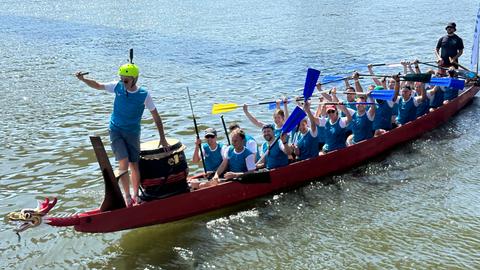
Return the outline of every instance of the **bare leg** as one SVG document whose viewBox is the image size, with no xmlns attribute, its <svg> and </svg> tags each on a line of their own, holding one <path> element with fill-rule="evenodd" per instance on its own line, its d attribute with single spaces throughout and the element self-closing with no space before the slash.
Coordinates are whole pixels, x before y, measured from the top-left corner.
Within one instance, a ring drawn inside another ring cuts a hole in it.
<svg viewBox="0 0 480 270">
<path fill-rule="evenodd" d="M 124 192 L 124 196 L 126 200 L 127 201 L 130 197 L 129 179 L 129 175 L 130 174 L 126 173 L 120 179 Z M 125 158 L 119 161 L 119 170 L 124 171 L 124 170 L 128 170 L 128 158 Z"/>
<path fill-rule="evenodd" d="M 138 162 L 131 162 L 130 164 L 130 168 L 132 172 L 131 178 L 133 190 L 133 197 L 136 201 L 137 200 L 139 187 L 140 179 L 140 175 L 139 166 Z"/>
</svg>

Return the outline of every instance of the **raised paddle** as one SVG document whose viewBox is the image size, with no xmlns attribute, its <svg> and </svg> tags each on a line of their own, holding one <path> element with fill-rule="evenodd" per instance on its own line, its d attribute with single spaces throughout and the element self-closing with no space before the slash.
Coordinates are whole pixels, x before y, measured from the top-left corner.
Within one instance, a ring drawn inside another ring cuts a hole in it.
<svg viewBox="0 0 480 270">
<path fill-rule="evenodd" d="M 465 82 L 466 81 L 453 78 L 442 78 L 432 77 L 431 81 L 428 83 L 431 85 L 439 86 L 448 87 L 456 89 L 463 89 L 465 86 Z"/>
<path fill-rule="evenodd" d="M 392 99 L 394 95 L 394 90 L 374 90 L 370 92 L 370 96 L 374 99 L 383 100 L 392 100 Z M 368 94 L 365 92 L 349 92 L 343 91 L 341 92 L 337 92 L 337 94 L 341 93 L 342 94 L 350 94 L 361 95 L 363 96 Z M 272 110 L 276 108 L 276 104 L 274 103 L 269 103 L 269 105 L 268 109 Z M 299 97 L 295 99 L 295 102 L 300 101 L 304 98 L 303 97 Z M 331 90 L 325 90 L 324 93 L 327 93 Z"/>
<path fill-rule="evenodd" d="M 410 74 L 402 75 L 399 77 L 405 81 L 410 81 L 426 83 L 430 82 L 430 81 L 432 74 L 428 73 L 422 73 L 416 74 L 408 73 Z M 372 76 L 381 77 L 392 77 L 396 75 L 378 75 L 364 74 L 360 74 L 360 76 L 367 76 L 374 77 Z"/>
<path fill-rule="evenodd" d="M 470 71 L 462 66 L 458 65 L 464 69 L 464 70 L 455 69 L 455 71 L 459 74 L 457 75 L 470 79 L 476 78 L 475 77 L 478 75 L 474 72 Z M 419 64 L 421 64 L 433 67 L 444 70 L 449 70 L 449 68 L 443 67 L 437 66 L 439 65 L 429 64 L 432 62 L 419 62 Z"/>
<path fill-rule="evenodd" d="M 291 131 L 306 117 L 306 113 L 299 107 L 297 105 L 286 121 L 282 127 L 282 129 L 280 134 L 268 148 L 267 150 L 257 163 L 265 158 L 268 154 L 272 147 L 272 146 L 276 144 L 283 134 L 289 133 Z"/>
<path fill-rule="evenodd" d="M 196 136 L 197 140 L 200 139 L 198 128 L 192 105 L 191 98 L 188 87 L 186 87 L 188 97 L 193 119 Z M 207 173 L 205 165 L 205 161 L 203 153 L 201 143 L 199 146 L 199 150 L 202 162 L 203 168 L 205 174 Z"/>
<path fill-rule="evenodd" d="M 320 73 L 320 71 L 310 68 L 307 70 L 307 74 L 303 90 L 304 96 L 308 99 L 312 94 L 314 90 L 318 80 Z M 234 103 L 230 103 L 222 104 L 216 103 L 213 104 L 211 114 L 217 114 L 232 111 L 244 105 Z M 267 102 L 263 102 L 252 104 L 247 104 L 248 106 L 263 105 L 267 104 L 276 103 L 275 101 L 269 101 Z"/>
<path fill-rule="evenodd" d="M 312 68 L 308 68 L 303 93 L 304 99 L 305 101 L 309 99 L 313 93 L 314 90 L 316 86 L 318 79 L 320 75 L 320 71 Z"/>
</svg>

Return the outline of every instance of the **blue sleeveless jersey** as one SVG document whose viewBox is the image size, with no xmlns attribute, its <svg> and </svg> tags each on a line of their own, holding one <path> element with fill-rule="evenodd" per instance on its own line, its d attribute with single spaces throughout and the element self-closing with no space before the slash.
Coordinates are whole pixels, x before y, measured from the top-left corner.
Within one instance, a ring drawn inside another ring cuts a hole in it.
<svg viewBox="0 0 480 270">
<path fill-rule="evenodd" d="M 459 89 L 456 89 L 448 87 L 446 88 L 445 89 L 444 96 L 444 100 L 451 100 L 457 97 L 459 93 Z"/>
<path fill-rule="evenodd" d="M 433 100 L 431 100 L 430 105 L 431 108 L 437 108 L 443 105 L 444 97 L 444 92 L 441 88 L 440 90 L 437 90 L 434 95 Z"/>
<path fill-rule="evenodd" d="M 223 144 L 219 143 L 217 144 L 217 148 L 213 151 L 212 151 L 207 143 L 201 144 L 205 154 L 205 167 L 206 171 L 216 171 L 220 165 L 222 163 L 223 159 L 221 151 L 222 151 Z"/>
<path fill-rule="evenodd" d="M 339 149 L 346 147 L 345 140 L 346 142 L 346 128 L 341 128 L 340 125 L 340 119 L 339 119 L 333 124 L 332 125 L 328 119 L 327 119 L 325 127 L 325 146 L 324 144 L 323 149 L 326 153 L 327 152 Z"/>
<path fill-rule="evenodd" d="M 429 111 L 430 106 L 429 103 L 430 103 L 428 98 L 425 98 L 425 100 L 419 104 L 416 108 L 416 116 L 417 118 L 423 115 L 428 113 Z"/>
<path fill-rule="evenodd" d="M 373 137 L 373 131 L 372 129 L 373 125 L 373 121 L 368 120 L 367 112 L 366 112 L 361 116 L 358 115 L 358 111 L 357 113 L 356 111 L 352 118 L 351 124 L 353 136 L 353 143 L 357 143 L 363 140 Z"/>
<path fill-rule="evenodd" d="M 325 143 L 325 128 L 326 127 L 322 126 L 317 125 L 317 141 L 320 143 Z"/>
<path fill-rule="evenodd" d="M 147 91 L 141 86 L 136 93 L 127 93 L 123 83 L 119 82 L 116 86 L 114 90 L 115 93 L 114 106 L 110 121 L 110 129 L 113 130 L 123 130 L 121 131 L 140 133 L 140 123 L 143 112 L 145 108 L 145 100 L 147 96 Z"/>
<path fill-rule="evenodd" d="M 309 158 L 318 156 L 319 150 L 317 137 L 313 137 L 310 132 L 310 130 L 305 134 L 301 134 L 301 132 L 299 132 L 297 143 L 298 148 L 300 153 L 298 159 L 301 160 L 307 159 Z"/>
<path fill-rule="evenodd" d="M 230 146 L 228 150 L 227 155 L 229 160 L 228 165 L 229 163 L 229 171 L 234 172 L 247 172 L 248 170 L 246 163 L 246 159 L 250 154 L 251 156 L 252 152 L 246 148 L 239 154 L 235 153 L 234 148 L 233 146 Z"/>
<path fill-rule="evenodd" d="M 265 159 L 266 168 L 268 169 L 272 169 L 285 166 L 288 165 L 289 161 L 288 160 L 288 156 L 280 149 L 280 145 L 281 141 L 279 140 L 273 145 Z M 264 142 L 262 146 L 262 150 L 265 154 L 268 149 L 268 142 Z"/>
<path fill-rule="evenodd" d="M 416 108 L 413 100 L 414 96 L 410 97 L 408 101 L 404 101 L 402 97 L 399 98 L 399 102 L 398 103 L 399 105 L 397 119 L 396 119 L 398 123 L 402 124 L 402 125 L 407 123 L 416 119 Z"/>
<path fill-rule="evenodd" d="M 376 109 L 373 125 L 373 130 L 384 129 L 384 130 L 388 130 L 392 129 L 392 125 L 391 121 L 393 113 L 393 109 L 389 106 L 387 101 L 382 101 L 384 102 L 378 103 L 378 107 Z"/>
</svg>

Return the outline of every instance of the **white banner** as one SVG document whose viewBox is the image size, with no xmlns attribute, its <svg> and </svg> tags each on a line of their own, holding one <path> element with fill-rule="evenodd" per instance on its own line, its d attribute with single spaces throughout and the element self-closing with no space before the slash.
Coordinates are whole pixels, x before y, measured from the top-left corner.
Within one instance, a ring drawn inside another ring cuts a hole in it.
<svg viewBox="0 0 480 270">
<path fill-rule="evenodd" d="M 479 10 L 477 14 L 476 24 L 474 34 L 473 44 L 472 48 L 471 59 L 471 67 L 470 67 L 472 71 L 476 71 L 477 69 L 478 60 L 479 54 L 479 42 L 480 22 L 480 7 Z"/>
</svg>

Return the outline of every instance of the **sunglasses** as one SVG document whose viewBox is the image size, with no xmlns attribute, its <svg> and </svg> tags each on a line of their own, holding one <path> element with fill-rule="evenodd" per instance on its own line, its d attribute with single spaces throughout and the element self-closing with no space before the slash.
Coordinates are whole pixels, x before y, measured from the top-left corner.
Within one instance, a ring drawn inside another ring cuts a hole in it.
<svg viewBox="0 0 480 270">
<path fill-rule="evenodd" d="M 215 138 L 215 136 L 213 135 L 206 135 L 205 138 L 208 139 Z"/>
<path fill-rule="evenodd" d="M 331 114 L 337 112 L 333 110 L 330 110 L 326 112 L 329 114 Z"/>
</svg>

